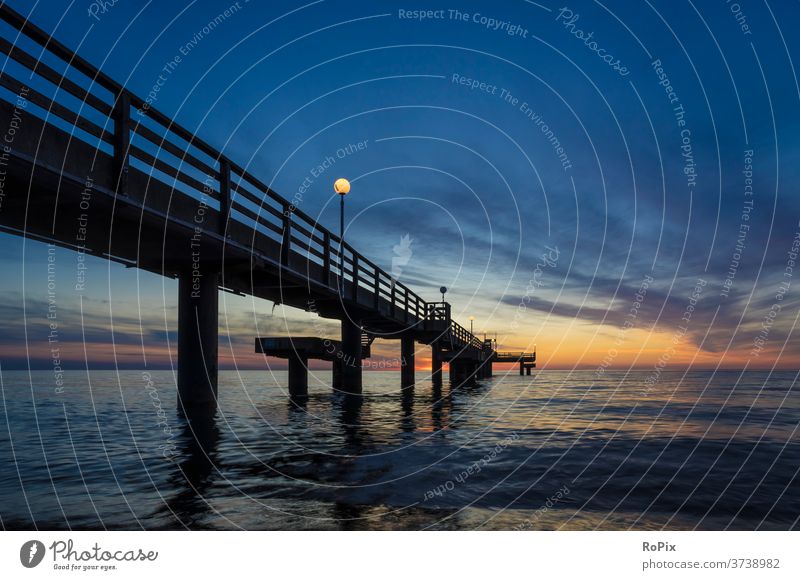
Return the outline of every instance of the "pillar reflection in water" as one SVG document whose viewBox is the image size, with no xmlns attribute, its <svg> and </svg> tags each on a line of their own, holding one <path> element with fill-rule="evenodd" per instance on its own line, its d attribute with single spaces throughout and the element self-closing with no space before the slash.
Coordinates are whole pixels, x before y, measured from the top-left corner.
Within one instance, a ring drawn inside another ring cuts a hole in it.
<svg viewBox="0 0 800 580">
<path fill-rule="evenodd" d="M 194 410 L 183 417 L 183 426 L 178 442 L 178 450 L 174 458 L 177 469 L 170 478 L 170 489 L 181 490 L 168 501 L 165 508 L 172 512 L 183 522 L 190 522 L 197 519 L 199 515 L 212 511 L 206 496 L 218 472 L 218 445 L 220 437 L 220 431 L 216 421 L 216 410 Z"/>
</svg>

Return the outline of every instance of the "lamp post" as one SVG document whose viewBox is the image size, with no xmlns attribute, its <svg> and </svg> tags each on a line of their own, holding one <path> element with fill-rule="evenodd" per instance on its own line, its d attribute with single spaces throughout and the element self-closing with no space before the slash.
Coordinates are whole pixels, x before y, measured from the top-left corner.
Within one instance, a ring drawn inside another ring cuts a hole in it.
<svg viewBox="0 0 800 580">
<path fill-rule="evenodd" d="M 339 282 L 340 294 L 342 293 L 344 285 L 344 253 L 343 249 L 344 237 L 344 199 L 350 190 L 350 184 L 348 180 L 344 178 L 339 178 L 334 183 L 334 191 L 340 196 L 340 225 L 339 266 L 340 270 L 339 275 Z"/>
<path fill-rule="evenodd" d="M 473 323 L 475 319 L 474 315 L 469 317 L 470 323 L 470 333 L 473 334 Z"/>
</svg>

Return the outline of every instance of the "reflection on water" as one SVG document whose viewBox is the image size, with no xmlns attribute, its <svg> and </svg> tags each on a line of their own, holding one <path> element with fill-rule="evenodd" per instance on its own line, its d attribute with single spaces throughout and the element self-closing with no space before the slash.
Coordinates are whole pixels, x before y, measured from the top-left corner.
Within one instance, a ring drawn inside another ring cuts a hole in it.
<svg viewBox="0 0 800 580">
<path fill-rule="evenodd" d="M 221 373 L 220 407 L 215 416 L 180 418 L 176 412 L 174 378 L 170 372 L 151 372 L 147 389 L 140 372 L 68 373 L 63 394 L 56 392 L 49 373 L 3 372 L 0 424 L 0 514 L 4 528 L 145 529 L 626 529 L 797 529 L 800 506 L 798 429 L 800 405 L 791 373 L 664 373 L 657 389 L 643 389 L 644 375 L 610 373 L 594 383 L 592 372 L 541 371 L 533 377 L 500 376 L 468 386 L 432 385 L 421 373 L 414 389 L 400 390 L 397 374 L 365 372 L 365 397 L 333 393 L 320 373 L 305 400 L 288 400 L 283 373 Z"/>
</svg>

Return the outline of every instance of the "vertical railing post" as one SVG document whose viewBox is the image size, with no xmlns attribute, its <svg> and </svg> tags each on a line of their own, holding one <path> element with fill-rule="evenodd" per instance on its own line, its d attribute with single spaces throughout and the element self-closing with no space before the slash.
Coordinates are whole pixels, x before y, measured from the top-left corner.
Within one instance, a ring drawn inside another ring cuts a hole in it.
<svg viewBox="0 0 800 580">
<path fill-rule="evenodd" d="M 330 252 L 331 252 L 330 234 L 326 229 L 323 233 L 323 280 L 326 286 L 330 286 L 330 280 L 331 258 Z"/>
<path fill-rule="evenodd" d="M 408 287 L 404 287 L 404 309 L 403 307 L 404 315 L 404 322 L 408 322 Z"/>
<path fill-rule="evenodd" d="M 115 102 L 113 111 L 114 125 L 114 176 L 117 195 L 127 195 L 128 191 L 129 158 L 130 138 L 130 96 L 124 89 L 118 96 Z"/>
<path fill-rule="evenodd" d="M 283 210 L 282 219 L 282 224 L 283 228 L 282 233 L 281 256 L 281 265 L 288 267 L 289 263 L 289 256 L 291 237 L 291 218 L 290 205 L 288 201 L 284 201 L 282 205 Z"/>
<path fill-rule="evenodd" d="M 379 310 L 380 300 L 380 271 L 376 265 L 374 268 L 374 306 L 377 312 Z"/>
<path fill-rule="evenodd" d="M 352 300 L 357 302 L 358 298 L 359 276 L 359 271 L 358 256 L 353 250 L 352 255 L 352 279 L 353 283 L 352 290 Z"/>
<path fill-rule="evenodd" d="M 220 204 L 218 232 L 222 237 L 226 237 L 226 231 L 228 222 L 230 218 L 231 204 L 230 171 L 230 162 L 226 159 L 220 159 L 219 176 L 220 198 Z"/>
<path fill-rule="evenodd" d="M 390 292 L 391 312 L 391 316 L 394 317 L 396 316 L 396 280 L 392 279 L 391 283 Z"/>
<path fill-rule="evenodd" d="M 337 255 L 337 259 L 335 265 L 338 273 L 337 276 L 337 293 L 342 298 L 344 297 L 345 279 L 344 247 L 343 242 L 340 237 L 338 241 L 335 245 Z"/>
</svg>

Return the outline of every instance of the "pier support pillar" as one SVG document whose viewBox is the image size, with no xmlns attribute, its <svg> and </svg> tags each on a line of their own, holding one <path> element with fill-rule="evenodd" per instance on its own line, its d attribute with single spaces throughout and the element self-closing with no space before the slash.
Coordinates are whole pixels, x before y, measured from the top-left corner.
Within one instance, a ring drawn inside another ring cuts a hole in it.
<svg viewBox="0 0 800 580">
<path fill-rule="evenodd" d="M 466 377 L 468 381 L 473 382 L 478 378 L 480 378 L 481 369 L 480 365 L 481 365 L 480 361 L 468 360 L 470 361 L 466 361 Z"/>
<path fill-rule="evenodd" d="M 474 361 L 468 360 L 462 360 L 456 359 L 450 362 L 450 378 L 451 382 L 460 383 L 473 382 L 478 369 L 477 368 Z"/>
<path fill-rule="evenodd" d="M 332 363 L 332 388 L 335 390 L 342 390 L 342 363 L 341 359 L 335 359 Z"/>
<path fill-rule="evenodd" d="M 407 334 L 401 337 L 401 388 L 413 387 L 415 383 L 415 343 L 413 335 Z"/>
<path fill-rule="evenodd" d="M 290 397 L 306 397 L 308 394 L 308 358 L 306 354 L 296 351 L 290 354 L 288 361 L 288 369 L 289 391 Z"/>
<path fill-rule="evenodd" d="M 451 375 L 451 379 L 453 379 L 459 383 L 463 382 L 465 378 L 465 374 L 464 363 L 460 359 L 455 361 L 451 361 L 450 366 Z"/>
<path fill-rule="evenodd" d="M 341 390 L 348 393 L 355 394 L 360 394 L 362 391 L 362 372 L 361 363 L 362 347 L 361 343 L 362 331 L 360 324 L 351 320 L 346 316 L 341 322 L 341 333 L 342 355 L 341 359 L 342 371 L 342 381 Z"/>
<path fill-rule="evenodd" d="M 520 360 L 519 367 L 519 372 L 520 376 L 523 376 L 525 371 L 525 366 L 523 362 L 521 361 Z"/>
<path fill-rule="evenodd" d="M 215 409 L 217 402 L 218 355 L 218 273 L 202 271 L 202 277 L 190 272 L 179 275 L 178 304 L 178 407 L 185 413 L 193 409 Z"/>
<path fill-rule="evenodd" d="M 432 348 L 432 368 L 431 377 L 433 385 L 441 385 L 442 381 L 442 362 L 441 355 L 438 348 L 434 345 Z"/>
</svg>

